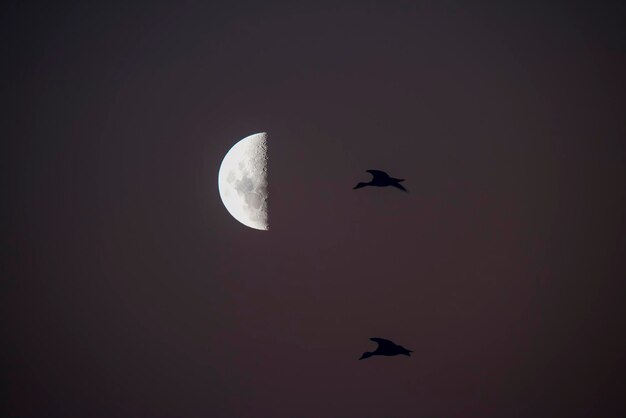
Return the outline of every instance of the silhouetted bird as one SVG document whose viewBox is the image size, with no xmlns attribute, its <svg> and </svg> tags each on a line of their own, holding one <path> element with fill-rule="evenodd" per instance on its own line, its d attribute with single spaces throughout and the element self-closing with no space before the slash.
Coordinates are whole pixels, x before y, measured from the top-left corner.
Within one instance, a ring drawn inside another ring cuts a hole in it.
<svg viewBox="0 0 626 418">
<path fill-rule="evenodd" d="M 387 173 L 383 171 L 370 169 L 365 171 L 371 173 L 373 177 L 371 181 L 367 183 L 359 182 L 353 189 L 361 188 L 367 186 L 374 186 L 381 187 L 392 186 L 400 189 L 406 192 L 408 191 L 399 183 L 406 179 L 398 179 L 390 177 Z"/>
<path fill-rule="evenodd" d="M 365 352 L 359 360 L 365 359 L 370 357 L 374 355 L 393 356 L 403 354 L 409 356 L 412 351 L 405 348 L 392 342 L 392 341 L 380 338 L 371 338 L 369 339 L 379 344 L 377 348 L 374 352 Z"/>
</svg>

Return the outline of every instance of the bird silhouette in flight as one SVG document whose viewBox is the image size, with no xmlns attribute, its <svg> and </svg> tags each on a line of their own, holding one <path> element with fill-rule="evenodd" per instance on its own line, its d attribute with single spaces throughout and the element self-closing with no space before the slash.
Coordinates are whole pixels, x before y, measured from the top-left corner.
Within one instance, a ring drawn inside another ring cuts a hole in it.
<svg viewBox="0 0 626 418">
<path fill-rule="evenodd" d="M 392 356 L 403 354 L 409 356 L 412 351 L 405 348 L 401 346 L 396 344 L 389 340 L 381 338 L 370 338 L 370 340 L 376 342 L 378 345 L 377 349 L 373 352 L 366 352 L 358 359 L 360 360 L 368 358 L 375 355 Z"/>
<path fill-rule="evenodd" d="M 359 182 L 353 189 L 361 188 L 367 186 L 372 186 L 383 187 L 392 186 L 404 191 L 407 192 L 407 189 L 403 187 L 400 183 L 406 179 L 399 179 L 391 177 L 384 171 L 370 169 L 365 171 L 373 175 L 373 177 L 369 183 Z"/>
</svg>

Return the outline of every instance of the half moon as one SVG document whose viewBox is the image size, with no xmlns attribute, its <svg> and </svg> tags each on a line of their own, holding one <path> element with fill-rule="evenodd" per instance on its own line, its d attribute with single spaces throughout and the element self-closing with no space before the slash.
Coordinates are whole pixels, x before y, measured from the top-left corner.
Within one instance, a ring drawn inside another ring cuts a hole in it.
<svg viewBox="0 0 626 418">
<path fill-rule="evenodd" d="M 248 227 L 260 230 L 269 230 L 267 164 L 268 160 L 267 151 L 267 133 L 258 133 L 249 136 L 236 143 L 226 154 L 219 169 L 218 180 L 218 187 L 221 199 L 228 212 L 237 220 Z"/>
</svg>

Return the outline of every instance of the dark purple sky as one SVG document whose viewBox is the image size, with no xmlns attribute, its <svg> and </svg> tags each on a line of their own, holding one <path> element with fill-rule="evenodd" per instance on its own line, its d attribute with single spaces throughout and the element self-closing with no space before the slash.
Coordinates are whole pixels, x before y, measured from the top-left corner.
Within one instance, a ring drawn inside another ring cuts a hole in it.
<svg viewBox="0 0 626 418">
<path fill-rule="evenodd" d="M 2 360 L 1 417 L 125 418 L 208 417 L 214 418 L 607 417 L 624 416 L 626 231 L 626 7 L 620 2 L 562 2 L 364 1 L 340 6 L 318 2 L 254 3 L 181 1 L 168 4 L 13 2 L 0 10 L 1 82 L 2 251 L 0 301 Z M 261 130 L 269 133 L 271 231 L 263 232 L 244 227 L 228 215 L 217 193 L 217 170 L 224 155 L 237 140 Z M 351 189 L 373 167 L 406 179 L 409 195 L 393 189 Z M 375 347 L 369 337 L 387 337 L 415 351 L 412 357 L 357 359 Z"/>
</svg>

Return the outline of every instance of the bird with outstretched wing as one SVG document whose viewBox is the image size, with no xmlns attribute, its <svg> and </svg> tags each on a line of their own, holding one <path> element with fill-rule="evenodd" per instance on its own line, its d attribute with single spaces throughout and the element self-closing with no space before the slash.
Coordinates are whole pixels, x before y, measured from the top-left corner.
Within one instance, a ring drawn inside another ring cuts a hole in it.
<svg viewBox="0 0 626 418">
<path fill-rule="evenodd" d="M 373 352 L 365 352 L 359 360 L 363 359 L 368 358 L 375 355 L 390 356 L 400 355 L 400 354 L 409 356 L 412 351 L 394 343 L 392 341 L 382 338 L 374 337 L 369 340 L 376 342 L 378 345 L 377 349 Z"/>
<path fill-rule="evenodd" d="M 363 182 L 359 182 L 353 189 L 361 188 L 367 186 L 384 187 L 391 186 L 407 192 L 407 189 L 399 183 L 402 182 L 406 179 L 400 179 L 394 178 L 390 176 L 385 172 L 380 170 L 369 169 L 365 171 L 372 175 L 372 179 L 368 183 Z"/>
</svg>

